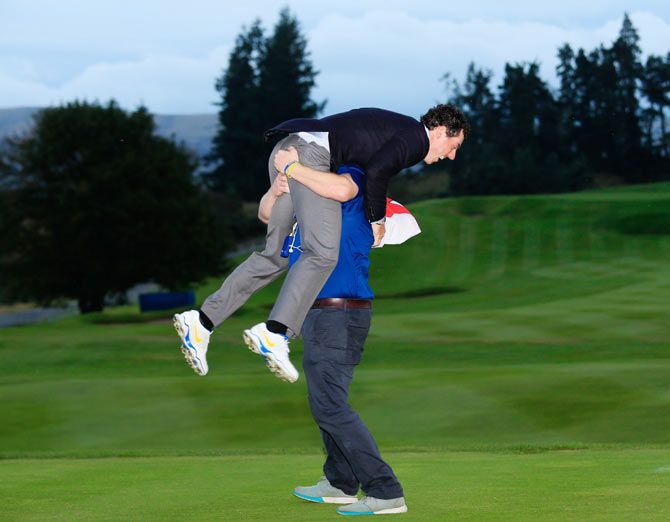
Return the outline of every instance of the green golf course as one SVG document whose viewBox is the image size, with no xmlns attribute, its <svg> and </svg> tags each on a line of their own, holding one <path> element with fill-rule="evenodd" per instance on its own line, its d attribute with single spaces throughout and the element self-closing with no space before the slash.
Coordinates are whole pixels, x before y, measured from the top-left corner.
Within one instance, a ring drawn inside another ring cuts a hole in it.
<svg viewBox="0 0 670 522">
<path fill-rule="evenodd" d="M 399 519 L 429 521 L 670 521 L 670 183 L 545 196 L 474 197 L 425 201 L 410 206 L 424 232 L 402 246 L 388 246 L 372 253 L 371 283 L 377 295 L 372 328 L 352 389 L 352 401 L 404 485 L 409 512 Z M 301 502 L 289 493 L 297 485 L 310 485 L 320 478 L 322 455 L 319 433 L 310 417 L 303 378 L 292 386 L 275 378 L 241 341 L 242 330 L 266 318 L 279 286 L 279 280 L 262 291 L 214 333 L 208 355 L 210 374 L 198 378 L 183 360 L 169 314 L 141 314 L 132 305 L 46 324 L 0 329 L 0 520 L 258 520 L 285 521 L 337 519 L 334 506 Z M 223 274 L 197 288 L 198 303 L 219 286 Z M 296 368 L 303 354 L 300 340 L 291 345 Z"/>
</svg>

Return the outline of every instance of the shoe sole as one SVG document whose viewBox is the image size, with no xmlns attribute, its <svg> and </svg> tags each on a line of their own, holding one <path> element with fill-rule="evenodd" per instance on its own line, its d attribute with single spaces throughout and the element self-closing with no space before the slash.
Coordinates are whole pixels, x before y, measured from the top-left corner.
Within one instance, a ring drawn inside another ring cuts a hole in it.
<svg viewBox="0 0 670 522">
<path fill-rule="evenodd" d="M 297 377 L 294 378 L 286 372 L 286 371 L 280 364 L 271 352 L 267 354 L 262 353 L 260 347 L 260 340 L 249 330 L 245 330 L 243 333 L 243 339 L 249 350 L 258 355 L 260 355 L 264 358 L 266 365 L 271 372 L 280 379 L 286 382 L 293 383 L 297 381 Z"/>
<path fill-rule="evenodd" d="M 354 503 L 358 501 L 358 497 L 313 497 L 306 495 L 293 491 L 292 494 L 298 498 L 311 502 L 316 503 L 344 504 L 350 504 Z"/>
<path fill-rule="evenodd" d="M 406 505 L 396 508 L 391 508 L 383 510 L 372 512 L 351 512 L 341 511 L 339 508 L 336 512 L 341 515 L 350 516 L 359 516 L 376 515 L 395 514 L 399 514 L 406 513 L 408 510 Z"/>
<path fill-rule="evenodd" d="M 173 317 L 173 324 L 175 329 L 182 340 L 182 343 L 179 350 L 182 352 L 187 363 L 198 376 L 205 376 L 206 374 L 196 361 L 197 355 L 193 349 L 186 347 L 183 341 L 187 332 L 184 331 L 184 325 L 175 314 Z"/>
</svg>

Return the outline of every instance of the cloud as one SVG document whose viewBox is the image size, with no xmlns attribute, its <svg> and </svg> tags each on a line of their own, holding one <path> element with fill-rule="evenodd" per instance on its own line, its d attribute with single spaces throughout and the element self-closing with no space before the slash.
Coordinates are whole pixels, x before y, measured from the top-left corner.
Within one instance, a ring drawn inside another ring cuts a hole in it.
<svg viewBox="0 0 670 522">
<path fill-rule="evenodd" d="M 171 55 L 149 55 L 139 60 L 113 63 L 102 63 L 91 65 L 72 79 L 57 87 L 50 87 L 30 79 L 16 79 L 0 74 L 0 100 L 14 99 L 13 106 L 44 106 L 64 103 L 75 99 L 104 102 L 113 98 L 123 107 L 132 108 L 145 104 L 154 113 L 185 113 L 212 112 L 216 110 L 213 105 L 219 97 L 214 89 L 215 78 L 221 74 L 222 66 L 227 62 L 230 47 L 217 47 L 202 59 Z"/>
<path fill-rule="evenodd" d="M 170 55 L 150 55 L 138 61 L 109 64 L 99 64 L 92 66 L 64 86 L 62 90 L 65 98 L 87 98 L 92 93 L 105 93 L 105 98 L 114 98 L 123 105 L 137 105 L 141 103 L 150 107 L 152 111 L 164 113 L 172 111 L 177 104 L 180 108 L 180 112 L 211 112 L 215 110 L 212 104 L 218 99 L 214 87 L 214 80 L 221 72 L 221 65 L 227 61 L 229 48 L 215 48 L 209 55 L 201 59 Z"/>
<path fill-rule="evenodd" d="M 609 44 L 617 37 L 623 17 L 608 21 L 592 29 L 579 28 L 569 29 L 547 23 L 470 20 L 463 22 L 440 20 L 423 21 L 407 14 L 379 11 L 355 19 L 333 14 L 326 17 L 309 32 L 309 41 L 315 63 L 322 72 L 318 79 L 317 96 L 329 98 L 328 112 L 335 112 L 356 106 L 377 105 L 417 116 L 434 102 L 444 98 L 444 85 L 439 79 L 446 73 L 459 80 L 463 79 L 469 62 L 494 71 L 494 86 L 501 82 L 505 62 L 513 63 L 537 60 L 541 64 L 542 76 L 551 84 L 555 83 L 556 52 L 559 47 L 568 41 L 575 49 L 582 47 L 589 50 L 602 43 Z M 644 53 L 664 54 L 670 51 L 666 35 L 670 33 L 670 24 L 654 14 L 641 12 L 630 15 L 641 36 L 641 46 Z"/>
<path fill-rule="evenodd" d="M 225 66 L 234 40 L 243 22 L 248 24 L 254 17 L 231 11 L 223 24 L 222 7 L 213 8 L 210 17 L 203 18 L 200 0 L 189 4 L 191 10 L 158 8 L 150 2 L 134 4 L 121 0 L 95 11 L 90 4 L 63 0 L 68 10 L 79 4 L 87 21 L 96 13 L 95 23 L 78 29 L 74 21 L 48 25 L 40 36 L 33 27 L 26 34 L 19 29 L 28 22 L 16 14 L 11 23 L 0 21 L 3 51 L 0 55 L 0 106 L 41 106 L 79 99 L 106 101 L 113 97 L 127 109 L 143 103 L 154 113 L 214 112 L 218 97 L 213 84 Z M 505 62 L 540 61 L 543 77 L 553 83 L 557 48 L 565 42 L 591 50 L 601 43 L 609 44 L 618 34 L 623 14 L 618 14 L 598 24 L 577 25 L 542 20 L 539 11 L 530 10 L 524 22 L 499 14 L 493 2 L 486 18 L 437 11 L 430 2 L 413 2 L 411 13 L 398 7 L 402 2 L 366 2 L 364 13 L 360 2 L 345 0 L 337 13 L 316 16 L 312 3 L 293 1 L 292 8 L 304 25 L 315 67 L 321 71 L 314 94 L 318 100 L 328 98 L 327 113 L 363 106 L 380 106 L 417 116 L 430 105 L 444 98 L 444 85 L 439 79 L 446 73 L 462 81 L 469 61 L 495 71 L 494 86 L 500 82 Z M 667 40 L 670 24 L 657 14 L 641 11 L 631 13 L 644 53 L 665 54 L 670 50 Z M 266 27 L 274 23 L 280 3 L 271 10 L 255 9 L 269 17 Z M 259 2 L 250 0 L 247 14 Z M 474 10 L 465 6 L 466 14 Z M 43 52 L 30 53 L 36 48 Z"/>
</svg>

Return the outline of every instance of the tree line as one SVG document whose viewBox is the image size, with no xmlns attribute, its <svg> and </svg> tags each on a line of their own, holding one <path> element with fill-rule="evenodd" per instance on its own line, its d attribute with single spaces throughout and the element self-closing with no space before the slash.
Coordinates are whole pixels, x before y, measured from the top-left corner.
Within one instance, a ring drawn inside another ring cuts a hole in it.
<svg viewBox="0 0 670 522">
<path fill-rule="evenodd" d="M 670 178 L 670 138 L 666 124 L 670 98 L 670 52 L 665 57 L 650 55 L 643 64 L 639 42 L 639 34 L 626 14 L 618 36 L 610 46 L 601 45 L 591 51 L 575 50 L 567 43 L 558 49 L 558 88 L 554 90 L 540 77 L 539 63 L 506 64 L 502 81 L 495 93 L 491 84 L 493 73 L 471 63 L 462 84 L 446 76 L 449 101 L 462 108 L 471 122 L 472 134 L 451 170 L 449 193 L 456 195 L 479 194 L 525 194 L 547 192 L 573 191 L 593 186 L 594 182 L 641 183 Z"/>
</svg>

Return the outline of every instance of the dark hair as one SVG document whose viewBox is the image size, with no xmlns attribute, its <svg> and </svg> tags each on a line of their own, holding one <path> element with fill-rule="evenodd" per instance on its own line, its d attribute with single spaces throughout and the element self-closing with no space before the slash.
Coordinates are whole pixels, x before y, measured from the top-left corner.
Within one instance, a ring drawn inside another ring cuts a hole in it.
<svg viewBox="0 0 670 522">
<path fill-rule="evenodd" d="M 467 138 L 470 132 L 470 126 L 464 114 L 457 108 L 450 104 L 439 104 L 429 109 L 419 120 L 429 129 L 432 129 L 439 126 L 445 126 L 447 130 L 447 135 L 451 137 L 457 136 L 462 129 L 465 138 Z"/>
</svg>

